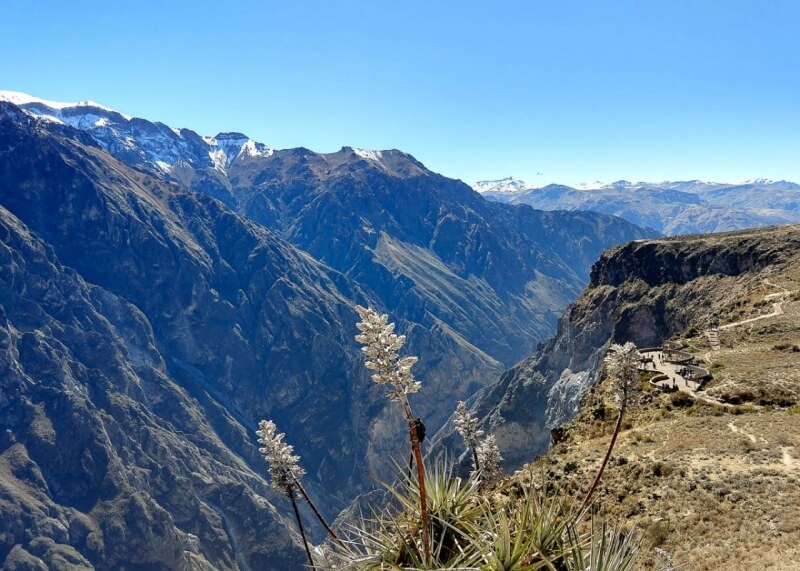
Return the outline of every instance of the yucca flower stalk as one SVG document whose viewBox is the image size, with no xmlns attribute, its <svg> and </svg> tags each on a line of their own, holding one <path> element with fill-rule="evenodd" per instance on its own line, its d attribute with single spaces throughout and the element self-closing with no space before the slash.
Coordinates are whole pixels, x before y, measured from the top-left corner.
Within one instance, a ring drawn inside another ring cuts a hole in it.
<svg viewBox="0 0 800 571">
<path fill-rule="evenodd" d="M 255 434 L 259 435 L 258 442 L 264 446 L 258 450 L 264 457 L 268 464 L 268 471 L 273 489 L 285 494 L 291 502 L 296 520 L 309 562 L 312 569 L 316 569 L 296 502 L 295 492 L 300 491 L 328 531 L 333 533 L 324 521 L 316 508 L 300 484 L 300 478 L 305 474 L 305 470 L 299 465 L 300 457 L 293 453 L 293 446 L 288 444 L 283 441 L 285 434 L 277 432 L 277 427 L 273 421 L 261 420 Z"/>
<path fill-rule="evenodd" d="M 476 465 L 480 467 L 474 471 L 473 475 L 481 480 L 484 485 L 490 485 L 498 481 L 502 478 L 503 474 L 501 467 L 501 463 L 503 459 L 496 442 L 494 435 L 489 435 L 478 444 L 476 448 Z"/>
<path fill-rule="evenodd" d="M 483 434 L 483 430 L 478 428 L 478 419 L 470 414 L 464 401 L 458 401 L 454 417 L 454 425 L 455 429 L 461 436 L 472 453 L 474 465 L 474 471 L 477 472 L 480 468 L 480 463 L 477 451 L 478 440 Z"/>
<path fill-rule="evenodd" d="M 639 354 L 636 345 L 631 342 L 627 342 L 623 345 L 617 344 L 612 344 L 604 361 L 606 373 L 611 379 L 613 396 L 618 408 L 617 421 L 605 455 L 596 476 L 581 505 L 581 512 L 587 507 L 601 479 L 606 466 L 609 460 L 622 424 L 623 419 L 626 409 L 628 396 L 633 389 L 638 378 Z"/>
<path fill-rule="evenodd" d="M 375 383 L 386 386 L 386 395 L 391 401 L 401 403 L 408 425 L 410 442 L 417 469 L 421 525 L 422 529 L 422 543 L 425 565 L 431 561 L 429 519 L 427 508 L 427 497 L 425 485 L 425 471 L 422 457 L 419 437 L 412 409 L 408 400 L 408 395 L 419 391 L 422 384 L 414 379 L 411 369 L 418 359 L 414 356 L 400 357 L 398 352 L 405 342 L 405 336 L 394 333 L 395 323 L 389 323 L 387 314 L 380 314 L 374 310 L 357 305 L 356 310 L 362 320 L 356 325 L 361 333 L 355 339 L 363 345 L 362 350 L 366 358 L 365 366 L 373 372 L 372 379 Z"/>
</svg>

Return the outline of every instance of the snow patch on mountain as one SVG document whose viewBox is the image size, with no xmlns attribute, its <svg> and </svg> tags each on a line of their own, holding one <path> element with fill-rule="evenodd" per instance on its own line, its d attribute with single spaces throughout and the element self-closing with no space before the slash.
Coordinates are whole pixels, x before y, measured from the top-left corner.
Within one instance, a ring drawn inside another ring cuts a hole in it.
<svg viewBox="0 0 800 571">
<path fill-rule="evenodd" d="M 376 162 L 380 162 L 382 157 L 382 152 L 375 150 L 369 150 L 357 148 L 352 148 L 353 152 L 357 155 L 367 160 Z"/>
<path fill-rule="evenodd" d="M 125 161 L 169 174 L 176 163 L 182 161 L 196 168 L 212 168 L 224 173 L 231 164 L 240 157 L 267 157 L 274 152 L 270 147 L 255 141 L 240 133 L 221 133 L 213 137 L 200 137 L 191 130 L 171 128 L 166 125 L 132 117 L 91 101 L 68 103 L 47 100 L 16 91 L 0 91 L 0 101 L 6 101 L 18 106 L 30 115 L 40 120 L 61 123 L 91 134 L 103 149 L 115 155 L 124 155 Z"/>
<path fill-rule="evenodd" d="M 524 192 L 533 188 L 533 186 L 522 180 L 516 179 L 512 177 L 507 177 L 502 179 L 494 180 L 479 181 L 471 185 L 473 189 L 480 193 L 489 193 L 487 192 L 510 194 Z"/>
<path fill-rule="evenodd" d="M 60 110 L 79 107 L 90 107 L 100 109 L 107 112 L 120 113 L 115 110 L 90 100 L 75 102 L 59 102 L 40 98 L 21 92 L 14 91 L 0 90 L 0 101 L 6 101 L 19 106 L 36 104 L 48 107 L 55 110 Z M 132 117 L 119 113 L 128 120 Z"/>
</svg>

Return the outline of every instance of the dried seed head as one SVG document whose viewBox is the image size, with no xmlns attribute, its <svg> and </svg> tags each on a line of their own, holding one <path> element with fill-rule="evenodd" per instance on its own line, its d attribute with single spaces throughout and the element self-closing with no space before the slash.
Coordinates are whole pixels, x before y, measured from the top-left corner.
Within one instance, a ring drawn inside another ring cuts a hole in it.
<svg viewBox="0 0 800 571">
<path fill-rule="evenodd" d="M 605 358 L 604 362 L 607 375 L 612 378 L 614 395 L 618 405 L 622 405 L 630 392 L 635 386 L 638 377 L 639 355 L 636 345 L 631 342 L 628 342 L 623 345 L 618 344 L 614 344 L 609 348 L 609 352 Z"/>
<path fill-rule="evenodd" d="M 259 450 L 267 462 L 271 482 L 274 488 L 288 494 L 295 489 L 300 478 L 305 474 L 305 470 L 299 465 L 300 457 L 293 453 L 293 446 L 283 442 L 285 433 L 278 433 L 274 421 L 261 420 L 256 432 L 259 437 L 258 442 L 264 446 Z"/>
<path fill-rule="evenodd" d="M 394 333 L 395 323 L 389 323 L 387 314 L 379 314 L 372 309 L 356 306 L 356 310 L 361 318 L 356 327 L 362 332 L 355 337 L 357 341 L 363 345 L 362 350 L 366 358 L 365 366 L 373 372 L 372 379 L 376 384 L 387 385 L 386 395 L 390 400 L 399 401 L 406 395 L 418 392 L 422 384 L 414 379 L 411 369 L 417 361 L 417 357 L 412 356 L 400 358 L 398 351 L 405 342 L 405 336 Z"/>
<path fill-rule="evenodd" d="M 476 445 L 478 439 L 483 435 L 483 430 L 478 429 L 478 419 L 472 416 L 468 410 L 464 401 L 458 401 L 454 417 L 454 425 L 455 429 L 462 437 L 468 446 L 472 447 Z"/>
</svg>

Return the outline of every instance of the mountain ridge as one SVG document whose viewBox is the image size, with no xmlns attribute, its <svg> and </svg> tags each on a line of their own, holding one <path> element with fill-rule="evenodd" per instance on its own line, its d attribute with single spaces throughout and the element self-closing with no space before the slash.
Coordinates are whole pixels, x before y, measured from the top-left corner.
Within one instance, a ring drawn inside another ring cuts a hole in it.
<svg viewBox="0 0 800 571">
<path fill-rule="evenodd" d="M 603 249 L 617 242 L 650 234 L 615 220 L 581 214 L 566 215 L 515 209 L 487 203 L 465 184 L 434 174 L 412 156 L 397 150 L 369 151 L 347 147 L 333 153 L 318 154 L 303 148 L 247 153 L 247 147 L 258 144 L 236 133 L 218 138 L 232 142 L 225 160 L 212 161 L 211 155 L 219 150 L 195 132 L 116 114 L 117 124 L 97 126 L 92 107 L 58 104 L 57 112 L 71 114 L 74 125 L 125 164 L 170 180 L 191 191 L 217 198 L 241 215 L 275 231 L 278 235 L 365 287 L 367 294 L 402 322 L 430 332 L 431 338 L 419 338 L 419 347 L 440 347 L 449 358 L 429 372 L 423 355 L 420 374 L 441 378 L 454 374 L 465 379 L 461 397 L 528 354 L 551 330 L 559 313 L 585 280 L 592 261 Z M 424 272 L 399 261 L 416 259 L 424 249 L 429 260 Z M 436 284 L 459 282 L 460 304 L 451 303 L 452 295 Z M 31 102 L 22 106 L 35 117 L 54 112 Z M 445 420 L 434 409 L 434 423 Z M 471 316 L 486 317 L 475 325 Z M 477 304 L 489 309 L 477 312 Z"/>
<path fill-rule="evenodd" d="M 585 210 L 616 215 L 640 226 L 651 228 L 662 234 L 675 235 L 727 231 L 747 228 L 800 222 L 800 184 L 782 180 L 756 179 L 739 183 L 721 183 L 692 180 L 655 183 L 619 181 L 610 184 L 594 183 L 582 188 L 553 184 L 534 189 L 522 181 L 511 179 L 502 179 L 497 181 L 483 181 L 473 186 L 487 199 L 505 203 L 524 204 L 547 210 Z"/>
<path fill-rule="evenodd" d="M 35 117 L 9 102 L 0 102 L 0 199 L 3 227 L 0 237 L 4 259 L 19 260 L 0 271 L 0 368 L 16 375 L 0 387 L 0 503 L 11 533 L 1 537 L 0 560 L 8 570 L 48 565 L 62 556 L 81 568 L 125 566 L 178 569 L 294 568 L 302 557 L 293 529 L 282 520 L 288 509 L 268 488 L 252 432 L 259 418 L 273 418 L 302 457 L 308 474 L 305 484 L 326 514 L 332 515 L 368 484 L 367 471 L 380 472 L 389 457 L 404 449 L 404 419 L 370 380 L 355 342 L 354 303 L 369 304 L 391 314 L 408 338 L 409 351 L 422 357 L 415 370 L 423 381 L 426 399 L 415 400 L 415 408 L 433 430 L 447 418 L 451 404 L 489 382 L 515 355 L 524 353 L 582 282 L 593 258 L 610 244 L 647 234 L 620 219 L 587 213 L 542 213 L 529 208 L 488 203 L 463 184 L 431 173 L 402 153 L 382 152 L 381 165 L 351 149 L 324 156 L 301 149 L 233 160 L 223 181 L 242 181 L 227 198 L 262 210 L 243 216 L 215 197 L 141 163 L 138 147 L 114 146 L 68 124 Z M 191 176 L 222 176 L 208 161 L 202 169 L 183 166 Z M 143 132 L 172 130 L 131 120 Z M 45 272 L 36 264 L 50 256 Z"/>
</svg>

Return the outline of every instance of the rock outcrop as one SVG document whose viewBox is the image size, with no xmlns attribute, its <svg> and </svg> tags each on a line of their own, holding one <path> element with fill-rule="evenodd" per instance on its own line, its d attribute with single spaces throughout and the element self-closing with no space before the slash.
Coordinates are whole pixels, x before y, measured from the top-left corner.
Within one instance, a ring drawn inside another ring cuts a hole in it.
<svg viewBox="0 0 800 571">
<path fill-rule="evenodd" d="M 592 268 L 590 284 L 560 319 L 556 335 L 541 346 L 534 355 L 503 374 L 498 383 L 480 392 L 474 400 L 473 409 L 484 421 L 484 427 L 495 434 L 509 469 L 516 468 L 548 448 L 551 430 L 574 416 L 581 398 L 597 379 L 598 368 L 609 344 L 631 341 L 640 346 L 654 346 L 687 328 L 704 329 L 733 313 L 730 305 L 733 292 L 760 286 L 767 269 L 789 259 L 800 251 L 800 226 L 782 226 L 758 230 L 680 238 L 636 241 L 613 249 L 601 256 Z M 448 438 L 446 429 L 438 438 Z"/>
</svg>

